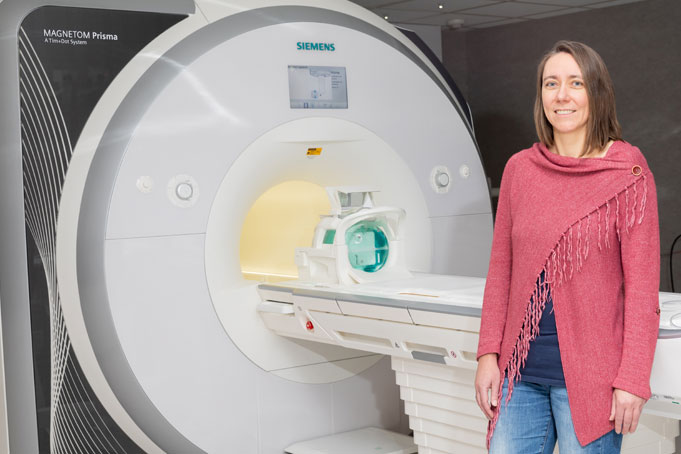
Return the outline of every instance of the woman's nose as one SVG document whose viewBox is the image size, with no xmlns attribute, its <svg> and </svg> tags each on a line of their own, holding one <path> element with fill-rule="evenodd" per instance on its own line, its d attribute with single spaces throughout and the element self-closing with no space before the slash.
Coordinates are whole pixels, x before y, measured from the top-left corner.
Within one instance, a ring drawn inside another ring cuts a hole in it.
<svg viewBox="0 0 681 454">
<path fill-rule="evenodd" d="M 565 84 L 561 84 L 558 91 L 557 96 L 558 100 L 565 100 L 569 97 L 568 92 L 567 86 Z"/>
</svg>

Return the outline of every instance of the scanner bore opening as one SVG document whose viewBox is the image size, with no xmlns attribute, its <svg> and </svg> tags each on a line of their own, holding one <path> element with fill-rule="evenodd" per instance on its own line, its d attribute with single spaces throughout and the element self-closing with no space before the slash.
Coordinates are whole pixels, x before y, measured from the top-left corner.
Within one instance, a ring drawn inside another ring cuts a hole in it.
<svg viewBox="0 0 681 454">
<path fill-rule="evenodd" d="M 248 280 L 263 282 L 277 282 L 299 278 L 298 270 L 294 260 L 296 247 L 309 247 L 312 243 L 315 228 L 319 222 L 321 216 L 330 213 L 330 204 L 325 189 L 316 184 L 304 181 L 294 180 L 275 185 L 262 194 L 254 203 L 247 214 L 242 228 L 240 240 L 240 264 L 243 277 Z"/>
</svg>

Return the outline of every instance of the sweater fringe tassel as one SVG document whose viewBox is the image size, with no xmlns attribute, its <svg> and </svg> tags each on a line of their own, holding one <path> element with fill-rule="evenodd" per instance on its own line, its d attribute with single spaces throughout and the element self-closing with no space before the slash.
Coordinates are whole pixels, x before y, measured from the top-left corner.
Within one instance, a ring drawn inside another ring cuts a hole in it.
<svg viewBox="0 0 681 454">
<path fill-rule="evenodd" d="M 544 279 L 538 285 L 534 286 L 520 332 L 506 368 L 502 371 L 497 400 L 498 404 L 494 411 L 494 416 L 489 423 L 487 437 L 487 448 L 489 449 L 492 436 L 497 423 L 502 402 L 503 379 L 508 378 L 508 391 L 505 401 L 506 405 L 510 401 L 515 383 L 521 379 L 520 370 L 524 367 L 531 343 L 539 333 L 539 323 L 549 295 L 553 295 L 555 288 L 572 279 L 575 269 L 580 272 L 589 255 L 592 231 L 591 220 L 594 216 L 598 226 L 594 233 L 597 237 L 598 250 L 609 249 L 611 245 L 610 240 L 610 231 L 611 203 L 615 205 L 615 217 L 614 224 L 616 237 L 620 242 L 622 230 L 628 235 L 630 229 L 644 220 L 647 195 L 647 183 L 645 174 L 641 174 L 635 181 L 567 228 L 563 233 L 549 254 L 539 274 L 543 273 Z M 620 209 L 620 197 L 624 197 L 624 208 Z M 633 196 L 630 197 L 629 189 L 633 190 Z M 575 228 L 577 237 L 574 241 Z"/>
</svg>

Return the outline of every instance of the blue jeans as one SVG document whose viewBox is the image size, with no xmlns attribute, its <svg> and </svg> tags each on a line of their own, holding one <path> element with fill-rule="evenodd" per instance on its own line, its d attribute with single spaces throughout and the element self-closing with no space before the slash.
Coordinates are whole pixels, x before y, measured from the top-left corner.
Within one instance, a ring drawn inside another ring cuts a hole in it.
<svg viewBox="0 0 681 454">
<path fill-rule="evenodd" d="M 503 392 L 499 417 L 490 445 L 490 454 L 552 454 L 557 440 L 561 454 L 619 454 L 623 436 L 612 431 L 583 447 L 578 442 L 572 422 L 566 388 L 562 386 L 553 386 L 522 382 L 515 383 L 511 399 L 507 405 L 505 401 L 508 390 L 508 379 L 503 383 Z"/>
</svg>

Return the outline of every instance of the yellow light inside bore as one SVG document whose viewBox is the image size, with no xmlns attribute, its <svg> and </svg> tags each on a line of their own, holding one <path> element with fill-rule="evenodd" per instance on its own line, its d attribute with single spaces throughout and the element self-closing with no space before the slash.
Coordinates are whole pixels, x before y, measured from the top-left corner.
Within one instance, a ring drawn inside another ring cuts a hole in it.
<svg viewBox="0 0 681 454">
<path fill-rule="evenodd" d="M 314 234 L 314 230 L 320 219 L 320 215 L 329 214 L 330 206 L 326 192 L 322 187 L 312 183 L 301 181 L 290 181 L 272 187 L 258 198 L 248 213 L 242 228 L 240 244 L 240 258 L 241 268 L 244 278 L 265 282 L 274 282 L 298 278 L 298 271 L 294 261 L 295 247 L 310 247 Z"/>
</svg>

